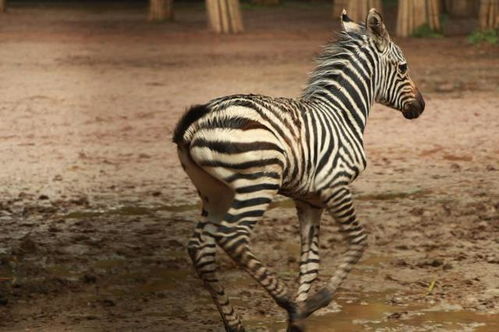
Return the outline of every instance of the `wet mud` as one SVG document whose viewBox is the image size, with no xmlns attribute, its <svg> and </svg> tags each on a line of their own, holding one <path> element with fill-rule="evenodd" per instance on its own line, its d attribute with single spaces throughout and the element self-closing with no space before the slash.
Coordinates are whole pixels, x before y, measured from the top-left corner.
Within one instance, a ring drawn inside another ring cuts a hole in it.
<svg viewBox="0 0 499 332">
<path fill-rule="evenodd" d="M 170 141 L 172 129 L 185 108 L 221 95 L 244 92 L 298 96 L 313 65 L 312 58 L 337 27 L 323 8 L 289 6 L 274 20 L 266 9 L 251 9 L 247 14 L 248 33 L 238 36 L 213 36 L 204 29 L 204 13 L 193 7 L 179 7 L 177 23 L 145 24 L 141 9 L 86 10 L 49 6 L 45 8 L 14 8 L 0 23 L 0 79 L 2 91 L 0 133 L 0 331 L 220 331 L 221 323 L 213 303 L 192 269 L 185 247 L 199 215 L 199 199 L 177 161 L 175 146 Z M 375 105 L 365 133 L 368 168 L 353 186 L 358 215 L 369 232 L 369 248 L 329 306 L 308 319 L 309 331 L 497 331 L 499 318 L 499 100 L 499 50 L 492 46 L 468 44 L 463 36 L 440 39 L 399 40 L 409 61 L 411 73 L 428 103 L 425 113 L 417 121 L 408 121 L 395 111 Z M 293 289 L 297 289 L 299 236 L 293 202 L 279 196 L 257 227 L 251 242 L 257 255 Z M 283 331 L 286 317 L 261 288 L 220 251 L 221 278 L 250 331 Z M 326 282 L 345 247 L 332 219 L 326 215 L 321 226 L 321 271 L 316 289 Z M 33 25 L 32 16 L 38 16 L 38 25 Z"/>
</svg>

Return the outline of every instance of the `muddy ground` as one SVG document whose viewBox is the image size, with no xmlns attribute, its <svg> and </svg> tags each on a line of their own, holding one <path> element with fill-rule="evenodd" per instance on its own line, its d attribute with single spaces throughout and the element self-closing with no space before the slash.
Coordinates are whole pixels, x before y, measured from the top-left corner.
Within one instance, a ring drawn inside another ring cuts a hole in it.
<svg viewBox="0 0 499 332">
<path fill-rule="evenodd" d="M 232 93 L 263 93 L 275 96 L 298 96 L 313 65 L 313 58 L 338 26 L 329 19 L 329 6 L 286 6 L 279 11 L 254 7 L 244 10 L 248 32 L 239 36 L 215 36 L 206 31 L 201 7 L 179 7 L 176 23 L 148 24 L 143 21 L 143 8 L 132 5 L 121 9 L 114 5 L 96 7 L 51 5 L 43 7 L 16 6 L 0 21 L 0 331 L 219 331 L 221 324 L 212 302 L 192 271 L 185 246 L 198 215 L 198 201 L 193 188 L 179 166 L 170 138 L 175 122 L 187 106 Z M 405 120 L 398 112 L 375 105 L 365 135 L 369 167 L 354 185 L 358 213 L 370 233 L 369 250 L 338 293 L 334 304 L 310 318 L 310 331 L 499 331 L 499 48 L 469 45 L 463 35 L 449 38 L 400 40 L 414 77 L 428 104 L 425 113 L 416 121 Z M 253 240 L 256 253 L 294 288 L 297 284 L 298 228 L 292 204 L 281 197 L 257 228 Z M 278 331 L 284 327 L 285 315 L 257 285 L 221 253 L 223 277 L 230 294 L 249 327 L 255 331 Z M 337 256 L 345 249 L 330 217 L 324 217 L 321 238 L 322 282 L 332 273 Z"/>
</svg>

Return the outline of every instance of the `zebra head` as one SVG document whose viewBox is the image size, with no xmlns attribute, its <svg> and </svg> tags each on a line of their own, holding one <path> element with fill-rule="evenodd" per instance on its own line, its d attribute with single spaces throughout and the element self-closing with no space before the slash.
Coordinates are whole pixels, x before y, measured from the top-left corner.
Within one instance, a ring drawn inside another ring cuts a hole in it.
<svg viewBox="0 0 499 332">
<path fill-rule="evenodd" d="M 365 34 L 364 38 L 373 55 L 377 62 L 376 71 L 376 84 L 375 101 L 395 109 L 401 111 L 405 118 L 410 119 L 417 118 L 424 111 L 425 105 L 424 99 L 413 81 L 410 77 L 407 62 L 400 48 L 391 40 L 387 30 L 383 22 L 382 16 L 373 8 L 368 13 L 365 24 L 358 24 L 352 21 L 346 14 L 345 10 L 342 11 L 341 20 L 346 33 Z"/>
</svg>

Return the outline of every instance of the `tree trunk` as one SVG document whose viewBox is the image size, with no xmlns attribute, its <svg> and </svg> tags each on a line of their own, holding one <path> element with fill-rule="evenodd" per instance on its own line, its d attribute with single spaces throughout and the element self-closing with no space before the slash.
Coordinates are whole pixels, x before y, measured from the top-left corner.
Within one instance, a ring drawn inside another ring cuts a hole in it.
<svg viewBox="0 0 499 332">
<path fill-rule="evenodd" d="M 489 30 L 499 28 L 499 7 L 498 0 L 481 0 L 480 3 L 479 17 L 480 29 L 483 30 Z"/>
<path fill-rule="evenodd" d="M 451 16 L 458 17 L 467 17 L 476 16 L 478 8 L 477 5 L 480 1 L 472 0 L 445 0 L 445 4 L 446 10 Z"/>
<path fill-rule="evenodd" d="M 333 18 L 338 18 L 344 8 L 347 12 L 347 15 L 355 21 L 360 22 L 364 22 L 367 16 L 368 12 L 371 8 L 375 8 L 378 12 L 382 11 L 382 0 L 333 0 Z"/>
<path fill-rule="evenodd" d="M 148 21 L 158 21 L 173 20 L 173 0 L 149 0 L 149 10 Z"/>
<path fill-rule="evenodd" d="M 280 0 L 252 0 L 252 4 L 253 3 L 261 5 L 278 5 L 280 2 Z"/>
<path fill-rule="evenodd" d="M 208 17 L 209 25 L 212 30 L 218 33 L 239 33 L 244 31 L 239 1 L 240 0 L 206 0 L 206 5 Z"/>
<path fill-rule="evenodd" d="M 0 0 L 0 13 L 2 13 L 6 11 L 7 3 L 6 4 L 7 0 Z"/>
<path fill-rule="evenodd" d="M 397 36 L 403 37 L 407 37 L 414 33 L 416 29 L 427 23 L 431 30 L 440 31 L 440 24 L 439 15 L 440 11 L 439 4 L 439 0 L 400 0 L 398 7 L 397 27 L 396 32 Z"/>
</svg>

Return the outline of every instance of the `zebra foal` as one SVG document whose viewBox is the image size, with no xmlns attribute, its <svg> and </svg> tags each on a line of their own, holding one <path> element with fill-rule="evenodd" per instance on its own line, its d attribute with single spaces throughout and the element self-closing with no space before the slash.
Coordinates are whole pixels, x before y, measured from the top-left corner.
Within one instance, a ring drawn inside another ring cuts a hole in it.
<svg viewBox="0 0 499 332">
<path fill-rule="evenodd" d="M 319 57 L 317 65 L 300 99 L 276 98 L 259 95 L 236 95 L 219 98 L 192 108 L 181 118 L 175 130 L 173 140 L 177 145 L 180 162 L 199 192 L 202 202 L 202 216 L 188 244 L 188 251 L 197 272 L 218 308 L 227 331 L 244 331 L 240 317 L 234 310 L 217 276 L 216 247 L 220 247 L 266 289 L 278 305 L 288 311 L 288 331 L 304 331 L 304 320 L 316 310 L 329 304 L 334 294 L 365 249 L 367 235 L 355 214 L 349 185 L 367 165 L 363 144 L 363 134 L 370 108 L 375 101 L 399 110 L 408 119 L 416 118 L 424 111 L 424 100 L 408 74 L 407 63 L 399 47 L 391 41 L 379 13 L 371 9 L 364 24 L 354 23 L 343 10 L 341 17 L 343 28 L 338 41 L 328 44 Z M 298 292 L 294 297 L 285 284 L 256 257 L 249 246 L 249 239 L 253 228 L 278 192 L 295 200 L 301 229 L 301 250 Z M 321 215 L 325 209 L 333 216 L 346 240 L 348 247 L 338 267 L 325 287 L 309 297 L 309 291 L 319 269 L 319 227 Z"/>
</svg>

